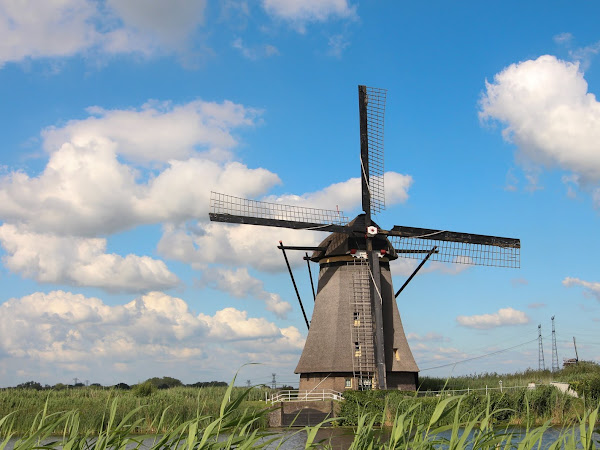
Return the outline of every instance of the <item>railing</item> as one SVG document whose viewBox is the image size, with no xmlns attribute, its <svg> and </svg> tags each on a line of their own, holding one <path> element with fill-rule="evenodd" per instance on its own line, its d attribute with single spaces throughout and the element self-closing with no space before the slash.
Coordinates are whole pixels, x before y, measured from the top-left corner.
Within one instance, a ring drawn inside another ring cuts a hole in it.
<svg viewBox="0 0 600 450">
<path fill-rule="evenodd" d="M 532 389 L 532 386 L 513 386 L 493 387 L 489 387 L 488 386 L 481 388 L 475 388 L 459 389 L 455 390 L 451 389 L 447 389 L 439 391 L 426 391 L 422 390 L 417 393 L 418 396 L 427 396 L 450 395 L 459 395 L 468 394 L 476 392 L 483 392 L 487 393 L 495 390 L 502 392 L 506 390 L 519 389 L 527 388 Z"/>
<path fill-rule="evenodd" d="M 333 400 L 339 401 L 343 400 L 342 393 L 329 389 L 306 391 L 294 390 L 280 391 L 267 400 L 271 403 L 283 402 L 306 401 Z"/>
<path fill-rule="evenodd" d="M 480 388 L 471 388 L 455 390 L 451 389 L 447 389 L 439 391 L 426 391 L 422 390 L 417 392 L 417 396 L 430 396 L 453 395 L 460 395 L 478 392 L 483 392 L 487 393 L 493 391 L 498 391 L 502 392 L 510 390 L 528 388 L 526 389 L 532 390 L 540 386 L 546 386 L 553 385 L 563 392 L 574 397 L 578 395 L 571 389 L 569 387 L 568 383 L 551 382 L 549 383 L 530 383 L 526 386 L 504 386 L 494 387 L 488 386 Z"/>
</svg>

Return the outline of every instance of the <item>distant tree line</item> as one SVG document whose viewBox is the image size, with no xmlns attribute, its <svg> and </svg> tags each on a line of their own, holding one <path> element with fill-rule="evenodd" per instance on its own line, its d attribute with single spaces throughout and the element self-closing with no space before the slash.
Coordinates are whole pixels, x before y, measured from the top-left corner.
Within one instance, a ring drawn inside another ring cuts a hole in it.
<svg viewBox="0 0 600 450">
<path fill-rule="evenodd" d="M 221 381 L 198 382 L 190 384 L 185 384 L 176 378 L 164 376 L 166 377 L 156 377 L 150 378 L 143 382 L 136 385 L 132 385 L 122 382 L 113 385 L 103 386 L 98 383 L 93 383 L 87 386 L 83 383 L 66 384 L 58 383 L 54 385 L 42 384 L 35 381 L 28 381 L 9 388 L 12 389 L 55 390 L 74 389 L 78 389 L 86 387 L 100 389 L 106 389 L 110 388 L 124 390 L 129 390 L 136 386 L 144 384 L 150 385 L 155 389 L 167 389 L 177 387 L 194 387 L 198 388 L 213 387 L 227 387 L 228 383 Z"/>
</svg>

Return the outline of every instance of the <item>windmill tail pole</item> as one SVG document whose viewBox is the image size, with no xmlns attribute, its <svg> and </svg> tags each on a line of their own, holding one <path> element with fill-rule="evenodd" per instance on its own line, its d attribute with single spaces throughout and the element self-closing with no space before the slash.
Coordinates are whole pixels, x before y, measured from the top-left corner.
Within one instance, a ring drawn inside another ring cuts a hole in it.
<svg viewBox="0 0 600 450">
<path fill-rule="evenodd" d="M 576 358 L 576 362 L 578 362 L 578 354 L 577 350 L 575 337 L 573 337 L 574 348 L 575 350 Z"/>
<path fill-rule="evenodd" d="M 414 277 L 418 272 L 433 253 L 435 253 L 437 246 L 434 246 L 429 252 L 427 255 L 418 266 L 411 275 L 405 282 L 400 289 L 396 292 L 395 297 L 396 299 L 399 295 Z"/>
<path fill-rule="evenodd" d="M 295 280 L 288 260 L 282 241 L 278 241 L 280 245 L 278 247 L 282 252 L 288 269 L 295 291 L 301 308 L 306 324 L 308 330 L 310 327 L 309 322 L 306 315 L 301 299 Z"/>
<path fill-rule="evenodd" d="M 314 286 L 313 277 L 312 279 L 312 274 L 310 266 L 310 259 L 307 252 L 306 254 L 305 252 L 305 258 L 304 258 L 307 262 L 307 264 L 311 286 L 313 295 L 313 299 L 316 303 L 316 296 Z"/>
</svg>

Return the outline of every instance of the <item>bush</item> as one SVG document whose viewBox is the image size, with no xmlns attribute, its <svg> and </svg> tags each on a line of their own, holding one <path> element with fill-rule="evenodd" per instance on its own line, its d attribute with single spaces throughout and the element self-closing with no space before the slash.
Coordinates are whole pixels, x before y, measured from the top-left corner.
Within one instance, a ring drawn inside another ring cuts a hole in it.
<svg viewBox="0 0 600 450">
<path fill-rule="evenodd" d="M 576 391 L 580 397 L 585 397 L 587 401 L 591 401 L 592 403 L 596 403 L 600 402 L 600 374 L 587 374 L 587 376 L 583 377 L 576 381 L 570 382 L 570 387 Z"/>
<path fill-rule="evenodd" d="M 527 396 L 527 400 L 529 403 L 530 412 L 536 416 L 541 417 L 549 417 L 552 415 L 553 403 L 552 399 L 556 399 L 556 394 L 557 390 L 554 386 L 548 385 L 537 386 L 537 387 L 529 392 Z"/>
<path fill-rule="evenodd" d="M 41 390 L 43 389 L 42 385 L 38 382 L 32 381 L 27 381 L 29 382 L 22 383 L 16 386 L 17 388 L 22 389 L 28 389 Z"/>
<path fill-rule="evenodd" d="M 155 392 L 157 388 L 151 383 L 151 382 L 147 381 L 145 382 L 134 386 L 133 390 L 133 394 L 138 397 L 147 397 L 151 395 Z"/>
</svg>

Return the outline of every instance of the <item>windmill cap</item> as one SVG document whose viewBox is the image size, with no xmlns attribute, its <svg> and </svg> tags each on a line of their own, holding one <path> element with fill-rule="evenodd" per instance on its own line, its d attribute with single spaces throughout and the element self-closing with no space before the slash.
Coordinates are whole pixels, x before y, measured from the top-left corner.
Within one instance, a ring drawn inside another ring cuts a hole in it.
<svg viewBox="0 0 600 450">
<path fill-rule="evenodd" d="M 314 251 L 311 257 L 311 261 L 318 262 L 325 257 L 344 256 L 353 254 L 352 250 L 364 251 L 367 247 L 365 214 L 360 214 L 347 225 L 350 228 L 354 228 L 360 232 L 353 235 L 344 233 L 333 233 L 327 236 L 318 246 L 326 249 Z M 389 240 L 384 235 L 378 235 L 373 238 L 373 249 L 382 252 L 390 261 L 398 258 L 395 250 Z M 372 221 L 372 226 L 379 228 L 377 224 Z"/>
</svg>

